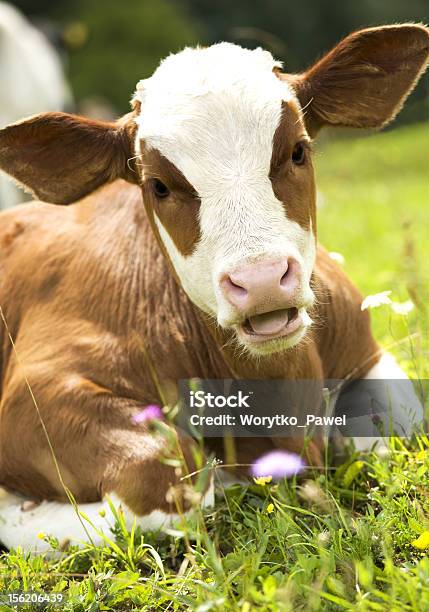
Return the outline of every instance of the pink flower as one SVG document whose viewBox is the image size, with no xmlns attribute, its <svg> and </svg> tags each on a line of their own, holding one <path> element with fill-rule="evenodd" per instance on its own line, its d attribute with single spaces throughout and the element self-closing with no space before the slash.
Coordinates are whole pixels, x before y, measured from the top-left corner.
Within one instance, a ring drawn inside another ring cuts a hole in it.
<svg viewBox="0 0 429 612">
<path fill-rule="evenodd" d="M 164 420 L 164 415 L 162 409 L 157 405 L 153 404 L 147 406 L 132 416 L 132 422 L 135 424 L 148 423 L 155 420 Z"/>
<path fill-rule="evenodd" d="M 294 476 L 299 473 L 305 468 L 305 464 L 302 458 L 297 454 L 281 450 L 274 450 L 258 458 L 252 465 L 250 469 L 252 475 L 257 478 L 262 477 L 267 477 L 272 476 L 273 480 L 278 480 L 282 478 L 288 478 Z"/>
</svg>

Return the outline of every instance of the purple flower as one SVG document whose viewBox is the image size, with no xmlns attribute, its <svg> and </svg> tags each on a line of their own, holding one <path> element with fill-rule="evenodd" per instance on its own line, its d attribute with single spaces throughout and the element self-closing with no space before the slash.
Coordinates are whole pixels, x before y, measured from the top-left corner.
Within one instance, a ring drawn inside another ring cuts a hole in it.
<svg viewBox="0 0 429 612">
<path fill-rule="evenodd" d="M 294 476 L 302 471 L 305 467 L 305 463 L 299 455 L 281 450 L 275 450 L 259 457 L 251 467 L 251 472 L 254 477 L 264 477 L 272 476 L 273 480 L 278 480 L 282 478 L 286 478 Z"/>
<path fill-rule="evenodd" d="M 159 405 L 152 404 L 154 405 L 149 405 L 132 416 L 132 422 L 135 424 L 147 423 L 156 420 L 164 420 L 164 415 L 162 410 Z"/>
</svg>

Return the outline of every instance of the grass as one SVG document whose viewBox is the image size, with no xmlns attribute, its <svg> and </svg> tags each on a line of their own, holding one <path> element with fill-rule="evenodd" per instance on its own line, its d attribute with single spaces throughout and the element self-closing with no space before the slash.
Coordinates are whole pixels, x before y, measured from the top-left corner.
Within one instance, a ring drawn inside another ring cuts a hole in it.
<svg viewBox="0 0 429 612">
<path fill-rule="evenodd" d="M 341 467 L 308 474 L 305 481 L 220 488 L 216 507 L 168 536 L 126 531 L 119 513 L 115 531 L 116 543 L 100 548 L 70 549 L 56 559 L 27 556 L 17 549 L 0 557 L 0 590 L 58 591 L 68 596 L 63 610 L 239 610 L 246 612 L 253 610 L 309 610 L 414 611 L 429 610 L 429 440 L 424 434 L 408 444 L 393 439 L 389 455 L 383 458 L 371 453 L 359 457 L 352 453 Z M 416 308 L 406 317 L 396 314 L 386 305 L 373 311 L 374 331 L 378 339 L 392 350 L 411 375 L 429 379 L 427 319 L 428 278 L 427 265 L 429 250 L 427 231 L 429 180 L 427 158 L 429 123 L 350 141 L 326 142 L 319 146 L 316 161 L 320 194 L 319 237 L 328 249 L 343 254 L 347 271 L 365 295 L 391 289 L 394 301 L 413 300 Z M 0 610 L 12 609 L 0 604 Z"/>
<path fill-rule="evenodd" d="M 316 168 L 320 196 L 319 223 L 319 239 L 329 250 L 341 253 L 345 259 L 344 268 L 365 296 L 391 289 L 393 298 L 399 301 L 412 299 L 417 307 L 408 319 L 393 317 L 386 308 L 372 312 L 374 336 L 385 346 L 400 342 L 393 352 L 412 377 L 429 378 L 427 327 L 428 323 L 426 305 L 429 298 L 429 252 L 428 229 L 429 180 L 426 149 L 429 136 L 429 124 L 420 124 L 350 141 L 337 141 L 319 146 L 316 150 Z M 411 334 L 417 334 L 412 346 L 403 340 Z"/>
</svg>

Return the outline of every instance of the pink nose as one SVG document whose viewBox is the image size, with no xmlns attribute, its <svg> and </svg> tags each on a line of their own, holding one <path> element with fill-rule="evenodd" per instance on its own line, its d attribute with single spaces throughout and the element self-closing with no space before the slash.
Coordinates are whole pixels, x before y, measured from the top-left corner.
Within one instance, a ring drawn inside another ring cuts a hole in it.
<svg viewBox="0 0 429 612">
<path fill-rule="evenodd" d="M 245 314 L 264 312 L 277 309 L 293 307 L 300 283 L 300 266 L 296 260 L 291 258 L 278 260 L 269 260 L 251 264 L 247 264 L 222 277 L 220 282 L 223 293 L 227 300 L 241 312 Z"/>
</svg>

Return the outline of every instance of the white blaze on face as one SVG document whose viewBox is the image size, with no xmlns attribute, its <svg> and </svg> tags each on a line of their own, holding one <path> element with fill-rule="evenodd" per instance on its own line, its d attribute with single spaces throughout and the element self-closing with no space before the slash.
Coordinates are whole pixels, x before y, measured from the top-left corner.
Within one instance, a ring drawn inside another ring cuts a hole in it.
<svg viewBox="0 0 429 612">
<path fill-rule="evenodd" d="M 143 139 L 147 148 L 155 148 L 179 169 L 201 198 L 200 217 L 200 239 L 193 253 L 186 258 L 180 253 L 160 221 L 156 218 L 162 240 L 185 290 L 193 302 L 206 312 L 216 317 L 221 325 L 231 325 L 236 314 L 219 290 L 219 274 L 232 269 L 237 263 L 262 257 L 291 256 L 298 260 L 303 269 L 302 296 L 304 301 L 311 302 L 312 294 L 308 285 L 315 258 L 314 234 L 288 218 L 283 204 L 275 197 L 269 176 L 274 134 L 281 120 L 282 102 L 296 100 L 291 89 L 273 73 L 273 68 L 279 65 L 268 52 L 259 49 L 251 51 L 229 43 L 221 43 L 208 48 L 187 49 L 164 60 L 152 77 L 139 83 L 135 97 L 142 103 L 138 121 L 137 144 Z"/>
</svg>

